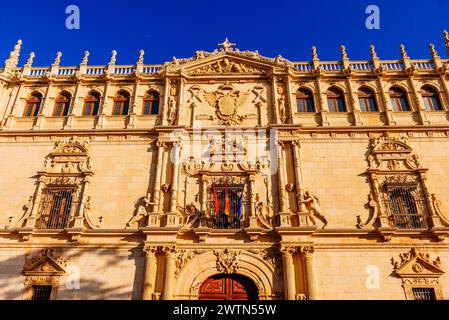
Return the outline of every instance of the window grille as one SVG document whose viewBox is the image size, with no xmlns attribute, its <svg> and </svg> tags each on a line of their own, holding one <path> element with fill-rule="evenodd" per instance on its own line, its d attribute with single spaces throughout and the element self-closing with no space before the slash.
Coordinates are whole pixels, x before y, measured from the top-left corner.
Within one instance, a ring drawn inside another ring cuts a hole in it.
<svg viewBox="0 0 449 320">
<path fill-rule="evenodd" d="M 44 191 L 39 212 L 39 218 L 37 226 L 38 228 L 49 229 L 62 229 L 67 228 L 70 217 L 73 201 L 73 196 L 74 190 L 69 188 L 65 189 L 51 189 L 49 188 Z"/>
<path fill-rule="evenodd" d="M 388 189 L 388 196 L 386 197 L 385 206 L 389 215 L 391 226 L 401 229 L 405 229 L 426 228 L 425 216 L 424 212 L 425 212 L 426 201 L 420 197 L 416 187 L 395 187 Z"/>
<path fill-rule="evenodd" d="M 52 286 L 44 285 L 33 285 L 32 288 L 32 300 L 50 300 L 51 296 L 52 288 Z"/>
<path fill-rule="evenodd" d="M 435 292 L 433 288 L 412 288 L 412 289 L 414 300 L 436 300 L 435 296 Z"/>
<path fill-rule="evenodd" d="M 237 229 L 244 228 L 245 209 L 247 202 L 244 201 L 244 184 L 231 184 L 227 185 L 229 202 L 229 214 L 225 213 L 226 205 L 226 188 L 225 184 L 215 184 L 215 190 L 217 194 L 219 207 L 216 213 L 213 189 L 211 188 L 209 205 L 210 219 L 209 227 L 216 229 Z M 239 215 L 239 209 L 240 197 L 243 197 L 241 209 Z"/>
</svg>

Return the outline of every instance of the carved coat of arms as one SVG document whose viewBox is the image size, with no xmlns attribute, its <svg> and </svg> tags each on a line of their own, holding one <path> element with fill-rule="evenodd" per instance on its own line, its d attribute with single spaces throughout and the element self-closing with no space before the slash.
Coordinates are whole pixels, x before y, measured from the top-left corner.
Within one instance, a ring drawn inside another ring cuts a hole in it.
<svg viewBox="0 0 449 320">
<path fill-rule="evenodd" d="M 221 85 L 216 92 L 204 92 L 204 98 L 208 101 L 209 105 L 215 108 L 218 121 L 220 125 L 233 125 L 241 123 L 245 116 L 239 115 L 239 108 L 243 107 L 247 100 L 250 94 L 250 91 L 243 92 L 234 88 L 232 85 Z"/>
</svg>

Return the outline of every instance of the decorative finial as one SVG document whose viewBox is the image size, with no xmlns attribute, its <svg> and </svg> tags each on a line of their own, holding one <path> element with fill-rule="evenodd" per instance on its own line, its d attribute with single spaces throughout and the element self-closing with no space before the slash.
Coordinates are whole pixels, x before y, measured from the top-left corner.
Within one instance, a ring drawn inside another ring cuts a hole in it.
<svg viewBox="0 0 449 320">
<path fill-rule="evenodd" d="M 443 33 L 445 40 L 445 45 L 447 49 L 447 55 L 449 55 L 449 34 L 447 30 L 444 30 Z"/>
<path fill-rule="evenodd" d="M 115 50 L 113 50 L 111 54 L 111 57 L 109 63 L 111 65 L 115 65 L 116 61 L 117 51 Z"/>
<path fill-rule="evenodd" d="M 20 53 L 22 44 L 22 40 L 18 40 L 13 50 L 12 52 L 11 50 L 9 57 L 5 62 L 5 67 L 16 68 L 18 64 L 19 60 Z"/>
<path fill-rule="evenodd" d="M 370 52 L 373 60 L 378 58 L 377 54 L 375 50 L 375 46 L 374 45 L 370 45 Z"/>
<path fill-rule="evenodd" d="M 32 67 L 33 61 L 34 63 L 35 53 L 33 52 L 31 52 L 27 61 L 26 66 L 28 67 Z"/>
<path fill-rule="evenodd" d="M 88 63 L 88 59 L 90 55 L 89 51 L 86 51 L 85 50 L 83 59 L 81 63 L 83 65 L 87 65 Z"/>
<path fill-rule="evenodd" d="M 59 66 L 61 61 L 62 53 L 63 52 L 57 52 L 57 54 L 53 64 L 53 66 Z"/>
<path fill-rule="evenodd" d="M 226 37 L 224 42 L 222 43 L 217 44 L 223 48 L 221 50 L 225 52 L 232 51 L 233 49 L 231 48 L 237 44 L 229 42 L 228 38 Z"/>
<path fill-rule="evenodd" d="M 311 49 L 312 53 L 312 58 L 315 59 L 313 60 L 318 59 L 317 48 L 314 46 L 313 45 Z"/>
<path fill-rule="evenodd" d="M 438 54 L 435 48 L 434 44 L 430 43 L 429 46 L 430 51 L 432 56 L 432 58 L 438 58 Z"/>
<path fill-rule="evenodd" d="M 138 64 L 143 64 L 144 62 L 144 54 L 145 54 L 144 50 L 140 50 L 139 53 L 139 57 L 137 65 Z"/>
<path fill-rule="evenodd" d="M 341 45 L 340 48 L 342 55 L 342 59 L 348 59 L 347 53 L 346 51 L 346 47 L 343 45 Z"/>
<path fill-rule="evenodd" d="M 406 53 L 405 47 L 402 43 L 400 46 L 400 51 L 403 58 L 408 58 L 407 51 Z"/>
</svg>

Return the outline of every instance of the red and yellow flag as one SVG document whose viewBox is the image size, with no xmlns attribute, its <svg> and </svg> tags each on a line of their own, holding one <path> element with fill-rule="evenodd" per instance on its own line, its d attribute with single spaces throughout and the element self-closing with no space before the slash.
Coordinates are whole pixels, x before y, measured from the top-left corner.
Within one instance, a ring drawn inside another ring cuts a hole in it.
<svg viewBox="0 0 449 320">
<path fill-rule="evenodd" d="M 220 214 L 219 213 L 219 207 L 220 205 L 218 195 L 216 191 L 214 182 L 212 182 L 213 195 L 214 205 L 214 210 L 216 215 Z"/>
<path fill-rule="evenodd" d="M 227 215 L 230 215 L 230 201 L 228 191 L 227 177 L 226 176 L 225 185 L 225 212 L 223 212 Z"/>
</svg>

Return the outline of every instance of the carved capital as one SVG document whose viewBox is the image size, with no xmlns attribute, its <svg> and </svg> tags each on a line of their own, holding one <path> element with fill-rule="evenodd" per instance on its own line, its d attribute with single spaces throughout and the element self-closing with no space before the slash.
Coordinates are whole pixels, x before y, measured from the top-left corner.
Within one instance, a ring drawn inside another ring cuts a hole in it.
<svg viewBox="0 0 449 320">
<path fill-rule="evenodd" d="M 312 258 L 314 251 L 314 247 L 312 246 L 301 246 L 298 251 L 303 254 L 305 258 Z"/>
<path fill-rule="evenodd" d="M 294 255 L 297 251 L 297 248 L 292 246 L 287 246 L 282 248 L 281 247 L 281 251 L 283 255 L 287 257 L 290 256 L 290 257 Z"/>
</svg>

